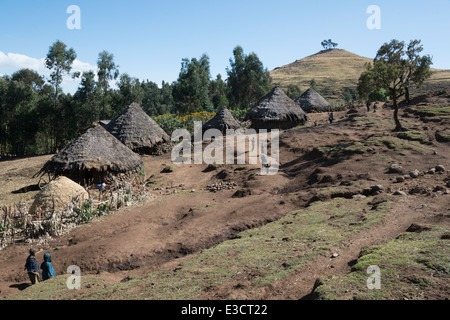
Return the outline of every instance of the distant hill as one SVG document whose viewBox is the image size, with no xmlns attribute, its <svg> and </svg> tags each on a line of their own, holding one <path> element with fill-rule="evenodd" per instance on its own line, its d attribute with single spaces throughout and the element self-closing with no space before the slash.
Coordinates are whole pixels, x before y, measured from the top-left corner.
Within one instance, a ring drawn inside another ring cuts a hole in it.
<svg viewBox="0 0 450 320">
<path fill-rule="evenodd" d="M 310 81 L 314 79 L 321 94 L 332 103 L 339 103 L 343 101 L 343 93 L 347 90 L 355 90 L 360 74 L 364 70 L 364 66 L 367 62 L 371 62 L 374 59 L 363 57 L 342 49 L 332 49 L 330 50 L 324 50 L 284 66 L 279 67 L 269 72 L 272 79 L 272 83 L 284 89 L 290 84 L 294 84 L 299 86 L 302 92 L 308 89 L 310 85 Z M 412 96 L 432 90 L 438 90 L 450 87 L 450 70 L 445 70 L 433 69 L 433 76 L 426 82 L 420 91 L 412 91 Z"/>
</svg>

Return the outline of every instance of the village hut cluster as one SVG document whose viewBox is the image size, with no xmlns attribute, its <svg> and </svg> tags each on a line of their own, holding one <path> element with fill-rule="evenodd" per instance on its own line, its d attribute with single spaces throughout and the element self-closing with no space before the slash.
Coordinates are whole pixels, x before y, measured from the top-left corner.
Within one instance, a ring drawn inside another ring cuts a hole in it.
<svg viewBox="0 0 450 320">
<path fill-rule="evenodd" d="M 111 121 L 103 121 L 93 125 L 49 160 L 35 176 L 46 177 L 44 182 L 49 182 L 46 188 L 36 198 L 31 210 L 42 212 L 48 208 L 53 211 L 74 197 L 85 198 L 90 196 L 89 187 L 100 188 L 112 180 L 125 181 L 143 175 L 144 166 L 141 155 L 159 155 L 170 150 L 171 146 L 171 137 L 136 103 L 132 103 L 121 114 Z M 328 102 L 311 88 L 294 101 L 287 96 L 280 87 L 275 87 L 265 96 L 260 99 L 248 112 L 243 123 L 237 121 L 229 110 L 225 107 L 218 111 L 215 117 L 205 123 L 202 128 L 203 132 L 209 129 L 216 129 L 226 136 L 229 131 L 245 133 L 248 128 L 259 130 L 287 129 L 302 125 L 308 121 L 307 112 L 318 112 L 326 110 L 329 106 Z"/>
<path fill-rule="evenodd" d="M 60 176 L 64 176 L 84 186 L 104 183 L 109 176 L 117 176 L 128 177 L 143 171 L 143 164 L 141 155 L 159 155 L 169 150 L 171 146 L 171 137 L 136 103 L 132 103 L 118 116 L 109 122 L 101 123 L 92 126 L 76 139 L 66 146 L 46 163 L 37 175 L 46 176 L 49 182 Z M 304 124 L 308 121 L 307 112 L 317 112 L 326 111 L 330 106 L 328 102 L 313 89 L 309 89 L 294 101 L 287 96 L 281 88 L 275 87 L 255 104 L 246 115 L 244 125 L 235 119 L 230 111 L 225 107 L 218 111 L 214 118 L 205 123 L 202 128 L 203 132 L 209 129 L 216 129 L 225 135 L 229 129 L 245 131 L 245 126 L 256 130 L 263 129 L 287 129 Z"/>
</svg>

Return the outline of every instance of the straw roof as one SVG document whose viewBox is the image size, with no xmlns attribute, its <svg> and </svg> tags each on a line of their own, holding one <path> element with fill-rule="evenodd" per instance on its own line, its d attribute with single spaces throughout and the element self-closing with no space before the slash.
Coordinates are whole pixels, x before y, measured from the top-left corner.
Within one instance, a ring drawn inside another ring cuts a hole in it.
<svg viewBox="0 0 450 320">
<path fill-rule="evenodd" d="M 309 88 L 308 90 L 304 92 L 301 96 L 296 99 L 295 102 L 298 105 L 306 112 L 319 112 L 328 111 L 330 106 L 330 104 L 318 93 L 312 88 Z"/>
<path fill-rule="evenodd" d="M 137 103 L 132 103 L 123 113 L 111 121 L 105 128 L 107 130 L 130 149 L 137 153 L 150 154 L 156 153 L 157 149 L 160 144 L 169 143 L 171 139 L 167 133 L 149 116 L 145 112 Z"/>
<path fill-rule="evenodd" d="M 202 130 L 205 131 L 209 129 L 216 129 L 221 130 L 222 134 L 226 134 L 226 130 L 229 129 L 237 130 L 237 129 L 241 128 L 241 126 L 239 122 L 235 119 L 229 110 L 225 107 L 223 107 L 215 116 L 203 125 Z"/>
<path fill-rule="evenodd" d="M 52 174 L 56 176 L 63 175 L 68 177 L 80 183 L 92 179 L 102 182 L 101 179 L 109 174 L 128 173 L 137 171 L 143 165 L 141 157 L 129 149 L 101 126 L 89 128 L 87 131 L 71 143 L 66 146 L 56 155 L 51 158 L 44 166 L 38 174 Z"/>
<path fill-rule="evenodd" d="M 286 129 L 294 127 L 300 124 L 304 124 L 307 118 L 305 112 L 278 87 L 275 87 L 270 93 L 265 96 L 250 110 L 244 121 L 251 120 L 251 128 L 258 129 Z"/>
</svg>

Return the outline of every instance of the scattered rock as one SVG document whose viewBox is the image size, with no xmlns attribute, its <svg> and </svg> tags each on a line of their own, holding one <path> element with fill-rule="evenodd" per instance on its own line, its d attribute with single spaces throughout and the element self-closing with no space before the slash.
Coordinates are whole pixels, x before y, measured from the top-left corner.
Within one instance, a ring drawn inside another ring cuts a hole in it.
<svg viewBox="0 0 450 320">
<path fill-rule="evenodd" d="M 435 174 L 436 170 L 435 168 L 431 168 L 426 172 L 429 174 Z"/>
<path fill-rule="evenodd" d="M 374 192 L 381 191 L 385 188 L 381 185 L 374 185 L 376 186 L 371 186 L 370 189 Z"/>
<path fill-rule="evenodd" d="M 433 192 L 442 191 L 444 194 L 447 190 L 446 187 L 442 186 L 436 186 L 435 188 L 434 186 Z"/>
<path fill-rule="evenodd" d="M 333 253 L 331 257 L 332 258 L 336 258 L 340 255 L 337 253 Z"/>
<path fill-rule="evenodd" d="M 442 165 L 438 165 L 434 168 L 436 172 L 443 172 L 445 171 L 445 167 Z"/>
<path fill-rule="evenodd" d="M 416 224 L 413 223 L 406 231 L 407 232 L 412 232 L 419 233 L 425 231 L 431 230 L 431 228 L 426 226 L 423 226 Z"/>
<path fill-rule="evenodd" d="M 411 171 L 409 172 L 409 176 L 412 178 L 418 178 L 420 174 L 420 171 L 416 169 L 417 170 Z"/>
<path fill-rule="evenodd" d="M 241 189 L 237 191 L 233 194 L 232 198 L 242 198 L 252 194 L 251 190 L 249 189 Z"/>
<path fill-rule="evenodd" d="M 232 182 L 220 181 L 220 182 L 212 184 L 207 186 L 206 189 L 212 192 L 215 192 L 228 189 L 230 190 L 235 188 L 236 184 L 237 186 L 236 182 Z"/>
<path fill-rule="evenodd" d="M 227 178 L 229 176 L 229 172 L 227 170 L 223 170 L 219 172 L 216 176 L 217 178 L 222 180 Z"/>
<path fill-rule="evenodd" d="M 202 171 L 205 172 L 209 172 L 213 171 L 217 169 L 217 166 L 214 164 L 208 164 L 208 166 Z"/>
<path fill-rule="evenodd" d="M 405 180 L 404 176 L 400 176 L 396 178 L 396 181 L 400 183 L 400 182 L 404 182 Z"/>
<path fill-rule="evenodd" d="M 403 196 L 407 195 L 404 191 L 398 190 L 394 192 L 393 195 L 396 195 Z"/>
<path fill-rule="evenodd" d="M 427 187 L 421 186 L 415 186 L 409 190 L 409 194 L 431 194 L 431 189 Z"/>
<path fill-rule="evenodd" d="M 175 171 L 175 167 L 171 166 L 167 166 L 163 168 L 161 172 L 162 173 L 170 173 Z"/>
<path fill-rule="evenodd" d="M 403 170 L 401 165 L 399 164 L 391 164 L 389 168 L 388 173 L 403 173 Z"/>
<path fill-rule="evenodd" d="M 357 195 L 353 195 L 352 198 L 355 199 L 361 199 L 366 198 L 366 196 L 361 194 L 355 194 Z"/>
</svg>

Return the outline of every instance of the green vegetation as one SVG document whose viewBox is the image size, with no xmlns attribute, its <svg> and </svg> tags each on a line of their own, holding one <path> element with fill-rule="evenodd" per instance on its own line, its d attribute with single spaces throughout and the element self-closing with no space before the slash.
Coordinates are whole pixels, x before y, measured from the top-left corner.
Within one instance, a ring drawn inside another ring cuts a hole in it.
<svg viewBox="0 0 450 320">
<path fill-rule="evenodd" d="M 419 115 L 424 122 L 441 122 L 446 120 L 450 120 L 450 106 L 438 104 L 430 103 L 419 103 L 419 104 L 409 107 L 404 111 L 418 115 Z"/>
<path fill-rule="evenodd" d="M 228 99 L 232 106 L 236 106 L 240 109 L 249 108 L 271 90 L 270 81 L 270 77 L 263 64 L 255 53 L 245 54 L 242 47 L 237 46 L 233 51 L 234 60 L 230 59 L 230 68 L 227 68 L 229 92 Z"/>
<path fill-rule="evenodd" d="M 333 299 L 393 299 L 397 300 L 408 299 L 432 299 L 433 290 L 448 290 L 448 285 L 450 278 L 450 243 L 448 237 L 448 229 L 435 226 L 431 230 L 418 233 L 404 233 L 395 240 L 379 244 L 362 250 L 360 257 L 349 274 L 328 277 L 320 279 L 314 294 L 316 298 L 328 300 Z M 369 289 L 366 284 L 369 276 L 367 269 L 371 264 L 379 267 L 381 272 L 380 289 Z"/>
<path fill-rule="evenodd" d="M 140 104 L 145 112 L 153 117 L 160 115 L 175 115 L 161 125 L 170 133 L 176 128 L 184 128 L 182 118 L 190 115 L 204 113 L 213 114 L 221 107 L 228 106 L 232 113 L 237 119 L 242 120 L 251 105 L 271 90 L 270 79 L 263 64 L 255 53 L 245 55 L 242 48 L 238 46 L 233 51 L 234 59 L 230 59 L 230 66 L 227 70 L 228 79 L 223 79 L 219 73 L 213 81 L 210 74 L 209 57 L 205 54 L 198 59 L 182 59 L 181 69 L 177 80 L 172 83 L 162 82 L 161 86 L 151 81 L 141 81 L 125 73 L 120 74 L 112 53 L 104 50 L 99 53 L 97 63 L 97 80 L 95 71 L 87 71 L 82 74 L 71 72 L 77 53 L 59 40 L 50 47 L 45 63 L 51 74 L 48 84 L 37 72 L 27 69 L 20 70 L 11 75 L 0 76 L 0 156 L 26 156 L 53 153 L 60 149 L 78 136 L 94 123 L 101 120 L 110 120 L 117 116 L 132 102 Z M 61 88 L 63 77 L 81 77 L 78 89 L 73 95 L 64 93 Z M 117 79 L 117 88 L 111 88 L 109 83 Z"/>
<path fill-rule="evenodd" d="M 423 84 L 431 75 L 430 65 L 432 64 L 432 58 L 428 55 L 422 56 L 418 55 L 424 50 L 419 40 L 412 40 L 405 48 L 405 43 L 397 40 L 393 40 L 389 43 L 385 43 L 379 50 L 372 64 L 367 64 L 366 69 L 360 76 L 358 84 L 358 93 L 360 97 L 366 97 L 375 91 L 383 89 L 389 97 L 393 103 L 394 111 L 395 131 L 404 131 L 398 117 L 398 102 L 401 97 L 405 96 L 407 102 L 410 98 L 409 87 L 413 87 L 420 88 Z"/>
<path fill-rule="evenodd" d="M 417 141 L 421 143 L 422 144 L 432 144 L 432 142 L 428 139 L 423 136 L 422 132 L 418 131 L 406 131 L 398 134 L 397 137 L 401 139 L 413 141 Z"/>
<path fill-rule="evenodd" d="M 194 299 L 206 291 L 221 287 L 238 283 L 244 288 L 241 298 L 251 298 L 251 294 L 284 278 L 292 272 L 302 267 L 308 262 L 324 254 L 328 255 L 330 250 L 351 235 L 364 230 L 383 220 L 384 215 L 391 206 L 390 200 L 380 201 L 375 205 L 368 198 L 360 201 L 337 198 L 327 202 L 317 202 L 305 209 L 292 212 L 279 220 L 259 228 L 241 232 L 235 239 L 226 241 L 212 248 L 204 250 L 179 264 L 176 268 L 162 268 L 143 277 L 131 278 L 116 284 L 103 284 L 100 276 L 96 277 L 87 275 L 82 277 L 82 289 L 70 291 L 65 287 L 66 276 L 60 276 L 50 282 L 31 287 L 10 298 L 17 299 L 150 299 L 155 300 L 178 299 Z M 232 261 L 227 257 L 233 257 Z"/>
</svg>

